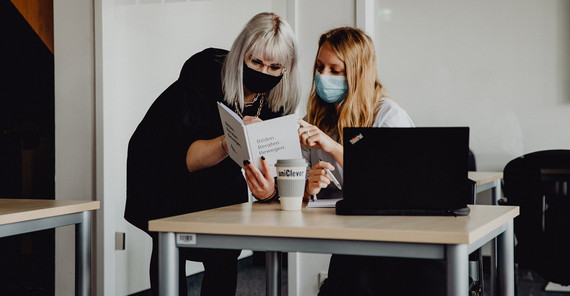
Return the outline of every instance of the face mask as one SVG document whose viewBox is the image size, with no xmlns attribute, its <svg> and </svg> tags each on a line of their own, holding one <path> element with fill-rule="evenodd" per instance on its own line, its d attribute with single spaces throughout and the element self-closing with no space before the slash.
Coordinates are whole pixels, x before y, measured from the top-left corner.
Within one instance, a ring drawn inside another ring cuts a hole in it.
<svg viewBox="0 0 570 296">
<path fill-rule="evenodd" d="M 244 63 L 243 66 L 243 82 L 246 88 L 250 91 L 256 93 L 264 93 L 269 91 L 275 87 L 281 80 L 283 75 L 278 76 L 274 76 L 257 71 L 250 68 Z"/>
<path fill-rule="evenodd" d="M 327 103 L 338 103 L 345 99 L 347 95 L 348 89 L 347 80 L 345 76 L 321 75 L 317 70 L 315 73 L 315 79 L 314 81 L 317 93 L 320 98 Z"/>
</svg>

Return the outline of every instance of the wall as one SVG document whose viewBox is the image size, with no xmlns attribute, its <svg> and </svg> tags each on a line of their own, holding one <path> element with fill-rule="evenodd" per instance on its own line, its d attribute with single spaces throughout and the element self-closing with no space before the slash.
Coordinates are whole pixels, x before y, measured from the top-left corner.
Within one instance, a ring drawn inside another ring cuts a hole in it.
<svg viewBox="0 0 570 296">
<path fill-rule="evenodd" d="M 94 105 L 95 101 L 94 70 L 93 2 L 89 0 L 59 0 L 54 2 L 54 60 L 55 82 L 55 199 L 95 200 L 95 114 Z M 73 225 L 56 229 L 56 295 L 74 295 L 74 281 L 72 280 L 74 273 L 74 253 L 74 230 Z"/>
<path fill-rule="evenodd" d="M 405 107 L 418 126 L 441 125 L 466 125 L 471 127 L 471 147 L 476 157 L 479 170 L 502 170 L 509 160 L 526 153 L 544 149 L 570 149 L 570 137 L 563 136 L 570 128 L 570 18 L 570 2 L 565 0 L 551 1 L 529 0 L 473 1 L 459 0 L 399 1 L 393 0 L 377 0 L 375 35 L 380 76 L 390 95 Z"/>
</svg>

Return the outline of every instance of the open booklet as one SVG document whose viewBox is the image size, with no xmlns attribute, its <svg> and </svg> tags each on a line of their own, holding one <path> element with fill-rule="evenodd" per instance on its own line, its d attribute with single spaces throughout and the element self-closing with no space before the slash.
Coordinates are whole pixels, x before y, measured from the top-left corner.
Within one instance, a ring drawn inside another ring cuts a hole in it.
<svg viewBox="0 0 570 296">
<path fill-rule="evenodd" d="M 293 114 L 259 122 L 244 125 L 242 119 L 234 112 L 222 103 L 218 102 L 218 106 L 229 154 L 232 159 L 243 168 L 243 160 L 249 160 L 262 171 L 261 156 L 264 156 L 271 166 L 271 173 L 276 176 L 274 164 L 279 159 L 295 159 L 302 158 L 301 149 L 297 130 L 298 126 L 295 115 Z"/>
</svg>

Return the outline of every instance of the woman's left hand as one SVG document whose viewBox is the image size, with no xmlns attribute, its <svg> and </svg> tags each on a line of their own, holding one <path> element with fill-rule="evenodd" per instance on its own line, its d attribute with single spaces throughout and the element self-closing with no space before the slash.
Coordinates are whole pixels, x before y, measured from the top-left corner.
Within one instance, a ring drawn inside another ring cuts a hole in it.
<svg viewBox="0 0 570 296">
<path fill-rule="evenodd" d="M 244 116 L 242 120 L 245 126 L 246 125 L 253 123 L 260 122 L 263 121 L 260 118 L 252 116 Z"/>
<path fill-rule="evenodd" d="M 250 163 L 248 160 L 244 161 L 244 168 L 246 181 L 250 190 L 255 198 L 259 200 L 265 200 L 273 196 L 276 190 L 275 185 L 275 181 L 271 173 L 269 163 L 262 156 L 261 161 L 263 168 L 263 172 L 258 169 L 255 165 Z"/>
</svg>

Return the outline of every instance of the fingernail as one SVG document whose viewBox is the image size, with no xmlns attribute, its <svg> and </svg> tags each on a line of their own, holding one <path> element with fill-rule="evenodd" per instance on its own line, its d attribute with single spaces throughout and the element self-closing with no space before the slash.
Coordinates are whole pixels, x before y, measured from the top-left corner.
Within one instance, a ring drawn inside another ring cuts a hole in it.
<svg viewBox="0 0 570 296">
<path fill-rule="evenodd" d="M 260 157 L 262 158 L 260 159 L 265 160 L 265 157 L 263 156 Z"/>
<path fill-rule="evenodd" d="M 249 165 L 250 163 L 250 161 L 248 160 L 244 160 L 243 163 L 245 165 Z"/>
</svg>

